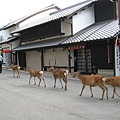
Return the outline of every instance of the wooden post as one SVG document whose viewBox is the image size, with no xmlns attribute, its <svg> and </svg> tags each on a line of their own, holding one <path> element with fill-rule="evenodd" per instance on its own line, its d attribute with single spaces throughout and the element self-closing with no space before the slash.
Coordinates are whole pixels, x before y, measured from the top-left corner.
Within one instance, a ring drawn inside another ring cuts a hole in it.
<svg viewBox="0 0 120 120">
<path fill-rule="evenodd" d="M 41 69 L 43 72 L 44 68 L 43 70 L 44 66 L 44 56 L 43 51 L 42 49 L 40 54 L 41 60 Z"/>
<path fill-rule="evenodd" d="M 70 50 L 68 48 L 68 65 L 69 73 L 71 73 L 71 61 L 70 54 Z"/>
</svg>

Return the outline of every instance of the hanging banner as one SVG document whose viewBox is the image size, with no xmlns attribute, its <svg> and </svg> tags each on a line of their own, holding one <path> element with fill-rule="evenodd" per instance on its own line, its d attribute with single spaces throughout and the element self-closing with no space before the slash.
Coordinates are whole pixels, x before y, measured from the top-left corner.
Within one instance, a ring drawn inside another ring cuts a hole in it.
<svg viewBox="0 0 120 120">
<path fill-rule="evenodd" d="M 116 40 L 115 49 L 115 76 L 120 76 L 120 43 L 119 45 L 120 41 L 120 38 Z"/>
</svg>

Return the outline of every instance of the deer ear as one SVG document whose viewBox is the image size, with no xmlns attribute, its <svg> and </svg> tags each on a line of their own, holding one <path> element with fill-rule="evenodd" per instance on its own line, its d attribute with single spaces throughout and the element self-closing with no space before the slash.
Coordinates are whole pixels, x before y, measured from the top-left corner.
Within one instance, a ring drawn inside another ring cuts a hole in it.
<svg viewBox="0 0 120 120">
<path fill-rule="evenodd" d="M 77 71 L 80 75 L 81 71 L 80 70 Z"/>
</svg>

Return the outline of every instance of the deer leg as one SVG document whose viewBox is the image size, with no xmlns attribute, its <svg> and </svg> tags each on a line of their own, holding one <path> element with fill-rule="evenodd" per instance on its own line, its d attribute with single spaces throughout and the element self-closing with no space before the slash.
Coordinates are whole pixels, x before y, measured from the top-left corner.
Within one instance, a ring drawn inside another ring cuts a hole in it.
<svg viewBox="0 0 120 120">
<path fill-rule="evenodd" d="M 62 82 L 60 77 L 60 81 L 62 89 L 63 89 L 63 87 Z"/>
<path fill-rule="evenodd" d="M 30 81 L 32 77 L 31 75 L 29 79 L 29 83 L 30 85 Z"/>
<path fill-rule="evenodd" d="M 46 87 L 45 80 L 43 76 L 40 77 L 42 78 L 44 83 L 44 87 Z"/>
<path fill-rule="evenodd" d="M 103 97 L 99 100 L 103 100 L 105 89 L 101 86 L 99 84 L 99 86 L 102 90 L 103 91 L 102 96 Z"/>
<path fill-rule="evenodd" d="M 90 85 L 91 97 L 92 99 L 93 97 L 92 87 Z"/>
<path fill-rule="evenodd" d="M 18 76 L 20 79 L 20 71 L 18 71 Z"/>
<path fill-rule="evenodd" d="M 13 77 L 15 77 L 15 71 L 13 69 Z"/>
<path fill-rule="evenodd" d="M 34 78 L 34 85 L 36 85 L 35 76 Z"/>
<path fill-rule="evenodd" d="M 114 84 L 113 89 L 113 94 L 112 98 L 114 98 L 114 93 L 119 97 L 120 97 L 117 93 L 116 90 L 116 86 Z"/>
<path fill-rule="evenodd" d="M 65 91 L 67 91 L 67 79 L 66 78 L 62 78 L 65 83 Z"/>
<path fill-rule="evenodd" d="M 108 89 L 105 85 L 103 86 L 106 90 L 106 97 L 108 101 Z"/>
<path fill-rule="evenodd" d="M 39 82 L 38 86 L 40 86 L 41 80 L 41 79 L 42 78 L 38 77 L 39 78 Z"/>
<path fill-rule="evenodd" d="M 65 82 L 65 91 L 67 91 L 67 82 Z"/>
<path fill-rule="evenodd" d="M 79 96 L 81 96 L 84 89 L 86 85 L 83 85 L 81 92 Z"/>
<path fill-rule="evenodd" d="M 18 79 L 18 71 L 16 70 L 15 72 L 17 76 Z"/>
<path fill-rule="evenodd" d="M 54 78 L 55 82 L 54 80 L 54 89 L 56 86 L 56 78 Z"/>
</svg>

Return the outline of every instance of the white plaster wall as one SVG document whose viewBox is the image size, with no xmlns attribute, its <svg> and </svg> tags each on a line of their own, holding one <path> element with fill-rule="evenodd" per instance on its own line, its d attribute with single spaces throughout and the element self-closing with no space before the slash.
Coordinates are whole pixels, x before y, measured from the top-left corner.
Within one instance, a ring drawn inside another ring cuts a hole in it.
<svg viewBox="0 0 120 120">
<path fill-rule="evenodd" d="M 0 35 L 2 35 L 4 40 L 6 40 L 9 36 L 9 30 L 8 29 L 6 30 L 2 30 L 0 31 Z"/>
<path fill-rule="evenodd" d="M 11 48 L 12 47 L 11 49 L 13 49 L 20 45 L 20 39 L 16 40 L 10 43 L 11 44 L 12 44 Z"/>
<path fill-rule="evenodd" d="M 56 8 L 54 8 L 52 9 L 42 13 L 40 13 L 26 20 L 21 23 L 20 23 L 19 27 L 23 27 L 23 26 L 28 24 L 32 22 L 33 22 L 37 21 L 35 22 L 40 21 L 40 19 L 47 17 L 50 13 L 57 11 Z"/>
<path fill-rule="evenodd" d="M 71 27 L 72 21 L 70 20 L 66 20 L 66 19 L 62 22 L 61 23 L 61 32 L 66 34 L 64 35 L 66 36 L 71 35 Z"/>
<path fill-rule="evenodd" d="M 40 57 L 40 52 L 34 51 L 28 51 L 30 52 L 26 52 L 26 67 L 31 67 L 31 69 L 41 69 L 41 57 L 40 59 L 41 55 Z"/>
<path fill-rule="evenodd" d="M 68 52 L 66 49 L 64 52 L 62 48 L 57 48 L 56 50 L 55 48 L 53 53 L 53 50 L 54 49 L 47 50 L 45 50 L 44 55 L 44 64 L 45 66 L 49 66 L 49 60 L 51 60 L 50 65 L 51 63 L 51 66 L 55 65 L 55 58 L 56 60 L 56 66 L 64 66 L 68 67 Z"/>
<path fill-rule="evenodd" d="M 15 27 L 11 27 L 9 30 L 9 34 L 10 33 L 16 30 L 17 28 L 17 26 L 13 26 Z"/>
<path fill-rule="evenodd" d="M 73 16 L 73 34 L 74 34 L 79 31 L 89 26 L 94 23 L 95 23 L 94 12 L 94 6 L 93 5 L 90 7 L 86 7 L 85 10 L 80 11 L 76 14 L 78 15 Z"/>
<path fill-rule="evenodd" d="M 5 41 L 6 40 L 7 40 L 8 37 L 10 37 L 10 33 L 15 30 L 16 30 L 16 26 L 10 28 L 9 29 L 3 30 L 0 31 L 0 35 L 2 35 Z"/>
</svg>

